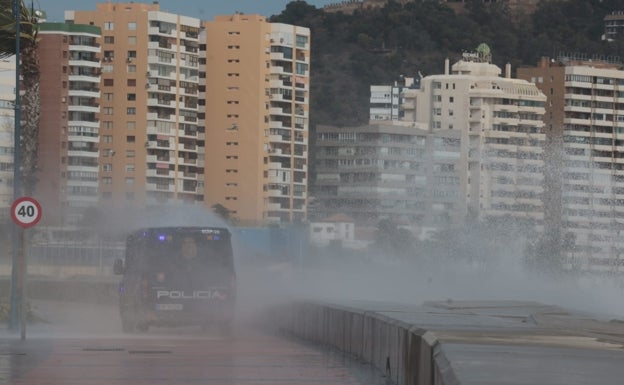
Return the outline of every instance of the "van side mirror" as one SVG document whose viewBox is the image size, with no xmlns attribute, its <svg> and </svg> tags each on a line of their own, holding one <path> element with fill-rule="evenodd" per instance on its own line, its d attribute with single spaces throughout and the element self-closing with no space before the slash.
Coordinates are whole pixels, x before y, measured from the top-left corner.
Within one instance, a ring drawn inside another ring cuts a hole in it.
<svg viewBox="0 0 624 385">
<path fill-rule="evenodd" d="M 115 275 L 120 275 L 124 274 L 125 270 L 124 263 L 122 259 L 119 258 L 114 260 L 113 271 Z"/>
</svg>

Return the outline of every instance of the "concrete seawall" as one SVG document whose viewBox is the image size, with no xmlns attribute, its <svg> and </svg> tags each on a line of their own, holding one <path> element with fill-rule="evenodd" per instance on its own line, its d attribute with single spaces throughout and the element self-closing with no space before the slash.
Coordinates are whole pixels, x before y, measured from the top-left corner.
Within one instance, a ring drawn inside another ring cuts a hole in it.
<svg viewBox="0 0 624 385">
<path fill-rule="evenodd" d="M 624 322 L 531 302 L 505 301 L 467 302 L 432 302 L 416 305 L 364 302 L 340 303 L 325 303 L 302 301 L 275 307 L 267 315 L 267 323 L 274 325 L 282 332 L 333 347 L 367 362 L 384 373 L 394 383 L 400 385 L 418 385 L 497 384 L 504 385 L 523 384 L 564 385 L 597 383 L 619 385 L 624 377 Z"/>
<path fill-rule="evenodd" d="M 270 312 L 268 324 L 277 325 L 280 331 L 308 340 L 318 342 L 335 348 L 369 363 L 382 372 L 395 384 L 416 385 L 434 384 L 434 352 L 437 341 L 432 333 L 396 319 L 374 312 L 351 307 L 310 302 L 297 302 L 277 307 Z M 441 382 L 446 384 L 451 382 Z"/>
</svg>

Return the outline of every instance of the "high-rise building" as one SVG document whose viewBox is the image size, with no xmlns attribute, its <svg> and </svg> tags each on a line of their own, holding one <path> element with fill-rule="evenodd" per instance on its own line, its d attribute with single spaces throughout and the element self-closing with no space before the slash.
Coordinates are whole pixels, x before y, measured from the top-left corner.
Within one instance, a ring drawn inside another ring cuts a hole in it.
<svg viewBox="0 0 624 385">
<path fill-rule="evenodd" d="M 535 68 L 518 68 L 518 77 L 533 81 L 548 97 L 544 119 L 546 125 L 548 157 L 546 171 L 547 229 L 557 232 L 567 241 L 564 253 L 576 267 L 597 270 L 621 269 L 624 247 L 624 158 L 624 71 L 621 64 L 589 59 L 585 57 L 561 57 L 556 59 L 543 58 Z"/>
<path fill-rule="evenodd" d="M 15 79 L 15 57 L 0 60 L 0 221 L 7 221 L 10 217 L 9 209 L 13 200 L 13 181 L 14 147 L 13 143 L 14 121 Z"/>
<path fill-rule="evenodd" d="M 67 11 L 65 17 L 68 23 L 96 25 L 102 29 L 101 50 L 100 146 L 99 151 L 100 175 L 99 179 L 100 205 L 135 205 L 139 207 L 174 201 L 194 203 L 203 201 L 203 128 L 198 125 L 199 43 L 200 19 L 160 11 L 159 4 L 121 3 L 99 3 L 94 11 Z"/>
<path fill-rule="evenodd" d="M 463 224 L 468 217 L 486 220 L 497 218 L 538 231 L 542 229 L 544 217 L 542 203 L 544 171 L 543 150 L 545 138 L 542 117 L 546 98 L 535 85 L 523 80 L 511 78 L 509 65 L 503 78 L 500 68 L 490 63 L 491 57 L 488 46 L 481 45 L 476 53 L 467 53 L 451 67 L 447 59 L 444 74 L 423 77 L 418 87 L 403 88 L 399 105 L 400 118 L 360 127 L 317 127 L 317 143 L 315 195 L 315 209 L 321 217 L 342 212 L 355 218 L 358 224 L 374 225 L 381 219 L 392 219 L 422 234 L 449 226 Z"/>
<path fill-rule="evenodd" d="M 603 37 L 604 40 L 613 41 L 613 40 L 622 39 L 624 36 L 624 11 L 620 10 L 618 11 L 614 11 L 610 14 L 605 16 L 604 21 L 604 27 L 605 29 Z"/>
<path fill-rule="evenodd" d="M 37 183 L 34 194 L 46 210 L 41 223 L 49 225 L 62 225 L 75 224 L 80 221 L 86 208 L 96 206 L 98 201 L 98 165 L 100 64 L 99 59 L 100 47 L 97 41 L 100 35 L 100 28 L 88 25 L 56 23 L 42 23 L 40 27 L 39 57 L 41 62 L 40 89 L 40 126 L 39 133 Z"/>
<path fill-rule="evenodd" d="M 383 121 L 397 121 L 402 119 L 403 115 L 400 105 L 402 104 L 402 91 L 406 88 L 418 88 L 419 83 L 414 81 L 414 78 L 406 77 L 402 76 L 399 81 L 397 81 L 392 85 L 370 85 L 370 95 L 369 119 L 371 123 Z"/>
<path fill-rule="evenodd" d="M 228 16 L 218 16 L 212 21 L 205 22 L 205 67 L 202 66 L 202 97 L 205 101 L 205 109 L 201 117 L 206 129 L 205 188 L 205 201 L 208 206 L 221 205 L 230 211 L 231 216 L 245 223 L 295 222 L 306 220 L 308 161 L 310 35 L 309 28 L 268 22 L 264 16 L 236 14 Z"/>
<path fill-rule="evenodd" d="M 452 222 L 469 216 L 481 219 L 494 218 L 506 218 L 539 230 L 543 224 L 543 150 L 545 138 L 542 117 L 546 98 L 535 85 L 523 80 L 511 78 L 511 67 L 507 66 L 504 78 L 500 68 L 490 63 L 491 57 L 488 46 L 482 45 L 473 53 L 464 53 L 462 58 L 450 68 L 447 59 L 444 74 L 428 76 L 422 79 L 419 89 L 408 89 L 403 92 L 404 99 L 405 121 L 412 121 L 427 126 L 433 135 L 442 132 L 458 132 L 460 146 L 459 151 L 453 152 L 433 144 L 433 154 L 430 160 L 433 170 L 452 170 L 458 179 L 458 185 L 439 189 L 438 195 L 457 188 L 459 194 L 458 205 L 449 210 Z M 449 139 L 438 139 L 440 146 L 444 145 Z"/>
<path fill-rule="evenodd" d="M 433 135 L 429 129 L 428 125 L 395 121 L 355 127 L 316 126 L 316 177 L 314 193 L 315 209 L 311 219 L 318 220 L 336 214 L 345 214 L 355 219 L 358 226 L 376 226 L 381 219 L 388 219 L 414 227 L 415 232 L 430 227 L 446 225 L 458 206 L 459 190 L 458 163 L 460 146 L 459 131 L 439 130 Z M 439 162 L 432 162 L 434 158 Z"/>
</svg>

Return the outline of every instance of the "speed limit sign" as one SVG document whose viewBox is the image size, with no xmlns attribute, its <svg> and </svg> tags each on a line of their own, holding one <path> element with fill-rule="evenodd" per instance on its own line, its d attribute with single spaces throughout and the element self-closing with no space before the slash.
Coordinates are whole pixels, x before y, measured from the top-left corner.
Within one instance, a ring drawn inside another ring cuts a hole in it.
<svg viewBox="0 0 624 385">
<path fill-rule="evenodd" d="M 38 201 L 30 197 L 21 197 L 14 201 L 11 207 L 11 215 L 14 222 L 22 228 L 28 228 L 36 225 L 41 218 L 42 214 L 41 206 Z"/>
</svg>

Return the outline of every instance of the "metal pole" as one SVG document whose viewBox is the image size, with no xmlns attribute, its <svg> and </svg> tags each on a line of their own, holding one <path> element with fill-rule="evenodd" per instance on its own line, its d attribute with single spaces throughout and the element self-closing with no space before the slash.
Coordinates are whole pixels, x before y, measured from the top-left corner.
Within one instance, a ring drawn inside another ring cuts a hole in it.
<svg viewBox="0 0 624 385">
<path fill-rule="evenodd" d="M 21 0 L 13 0 L 13 13 L 16 25 L 15 29 L 16 33 L 15 53 L 16 71 L 15 77 L 14 126 L 14 148 L 13 181 L 13 195 L 15 200 L 20 197 L 21 166 L 20 151 L 21 140 L 20 139 L 21 118 L 20 89 L 20 40 L 21 30 L 20 26 L 21 18 Z M 12 233 L 13 245 L 12 273 L 11 286 L 11 294 L 9 322 L 9 329 L 16 330 L 18 323 L 18 304 L 20 301 L 18 297 L 21 288 L 17 288 L 18 281 L 22 282 L 22 277 L 18 277 L 20 272 L 18 267 L 21 253 L 17 250 L 23 247 L 17 244 L 23 239 L 23 229 L 15 225 Z"/>
</svg>

